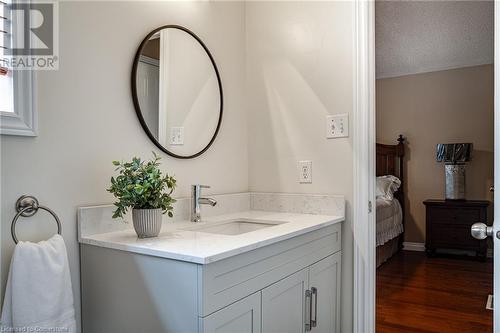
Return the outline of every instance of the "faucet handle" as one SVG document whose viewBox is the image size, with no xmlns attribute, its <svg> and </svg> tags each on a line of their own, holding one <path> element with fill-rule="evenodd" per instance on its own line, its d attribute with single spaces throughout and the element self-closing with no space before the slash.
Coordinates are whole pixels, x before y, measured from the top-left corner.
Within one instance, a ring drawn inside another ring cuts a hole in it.
<svg viewBox="0 0 500 333">
<path fill-rule="evenodd" d="M 207 185 L 203 185 L 197 184 L 196 185 L 192 185 L 192 187 L 193 191 L 200 192 L 201 192 L 202 187 L 203 188 L 208 189 L 211 187 Z"/>
</svg>

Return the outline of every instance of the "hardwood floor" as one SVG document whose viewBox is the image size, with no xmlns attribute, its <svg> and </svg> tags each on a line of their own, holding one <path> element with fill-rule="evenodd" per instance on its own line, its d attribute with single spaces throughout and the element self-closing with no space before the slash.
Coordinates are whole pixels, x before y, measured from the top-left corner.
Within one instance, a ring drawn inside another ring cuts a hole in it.
<svg viewBox="0 0 500 333">
<path fill-rule="evenodd" d="M 377 270 L 377 296 L 376 333 L 408 332 L 467 333 L 492 333 L 492 311 L 485 309 L 488 294 L 492 294 L 493 282 L 493 265 L 491 260 L 484 262 L 478 262 L 473 259 L 458 257 L 446 257 L 428 258 L 421 252 L 401 251 Z"/>
</svg>

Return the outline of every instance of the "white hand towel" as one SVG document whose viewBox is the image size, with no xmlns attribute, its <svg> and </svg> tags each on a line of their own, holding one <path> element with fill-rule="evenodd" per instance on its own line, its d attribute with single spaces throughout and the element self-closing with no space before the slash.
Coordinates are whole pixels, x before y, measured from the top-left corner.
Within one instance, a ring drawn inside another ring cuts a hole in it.
<svg viewBox="0 0 500 333">
<path fill-rule="evenodd" d="M 9 331 L 16 329 L 22 332 L 76 332 L 75 314 L 72 289 L 67 254 L 63 238 L 59 235 L 55 235 L 51 239 L 37 243 L 25 242 L 20 241 L 15 247 L 11 262 L 1 317 L 1 325 Z"/>
</svg>

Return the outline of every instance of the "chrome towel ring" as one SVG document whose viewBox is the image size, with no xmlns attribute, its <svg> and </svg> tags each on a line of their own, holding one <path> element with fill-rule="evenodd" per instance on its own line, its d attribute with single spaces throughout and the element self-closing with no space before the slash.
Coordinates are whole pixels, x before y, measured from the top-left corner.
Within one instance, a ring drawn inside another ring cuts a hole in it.
<svg viewBox="0 0 500 333">
<path fill-rule="evenodd" d="M 16 234 L 16 224 L 20 216 L 26 217 L 30 217 L 36 214 L 39 209 L 45 210 L 51 214 L 54 218 L 57 224 L 57 233 L 61 236 L 62 230 L 61 223 L 56 213 L 47 207 L 40 205 L 37 199 L 33 196 L 23 195 L 16 202 L 16 209 L 17 213 L 12 221 L 11 228 L 11 234 L 14 241 L 17 245 L 18 241 Z"/>
</svg>

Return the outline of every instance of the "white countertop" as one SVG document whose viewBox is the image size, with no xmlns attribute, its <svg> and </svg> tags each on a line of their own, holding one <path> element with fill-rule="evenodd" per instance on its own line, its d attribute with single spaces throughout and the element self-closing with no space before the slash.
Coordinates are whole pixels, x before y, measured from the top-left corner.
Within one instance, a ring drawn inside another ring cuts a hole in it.
<svg viewBox="0 0 500 333">
<path fill-rule="evenodd" d="M 281 241 L 334 224 L 344 221 L 344 216 L 319 215 L 290 213 L 255 211 L 240 212 L 210 217 L 199 223 L 187 222 L 164 223 L 160 235 L 155 238 L 139 239 L 133 229 L 123 230 L 90 235 L 80 236 L 80 243 L 153 256 L 202 264 L 207 264 Z M 219 224 L 224 221 L 230 221 L 237 219 L 247 219 L 259 221 L 267 221 L 286 222 L 270 227 L 237 235 L 214 234 L 201 231 L 183 229 L 196 229 L 203 226 Z"/>
</svg>

